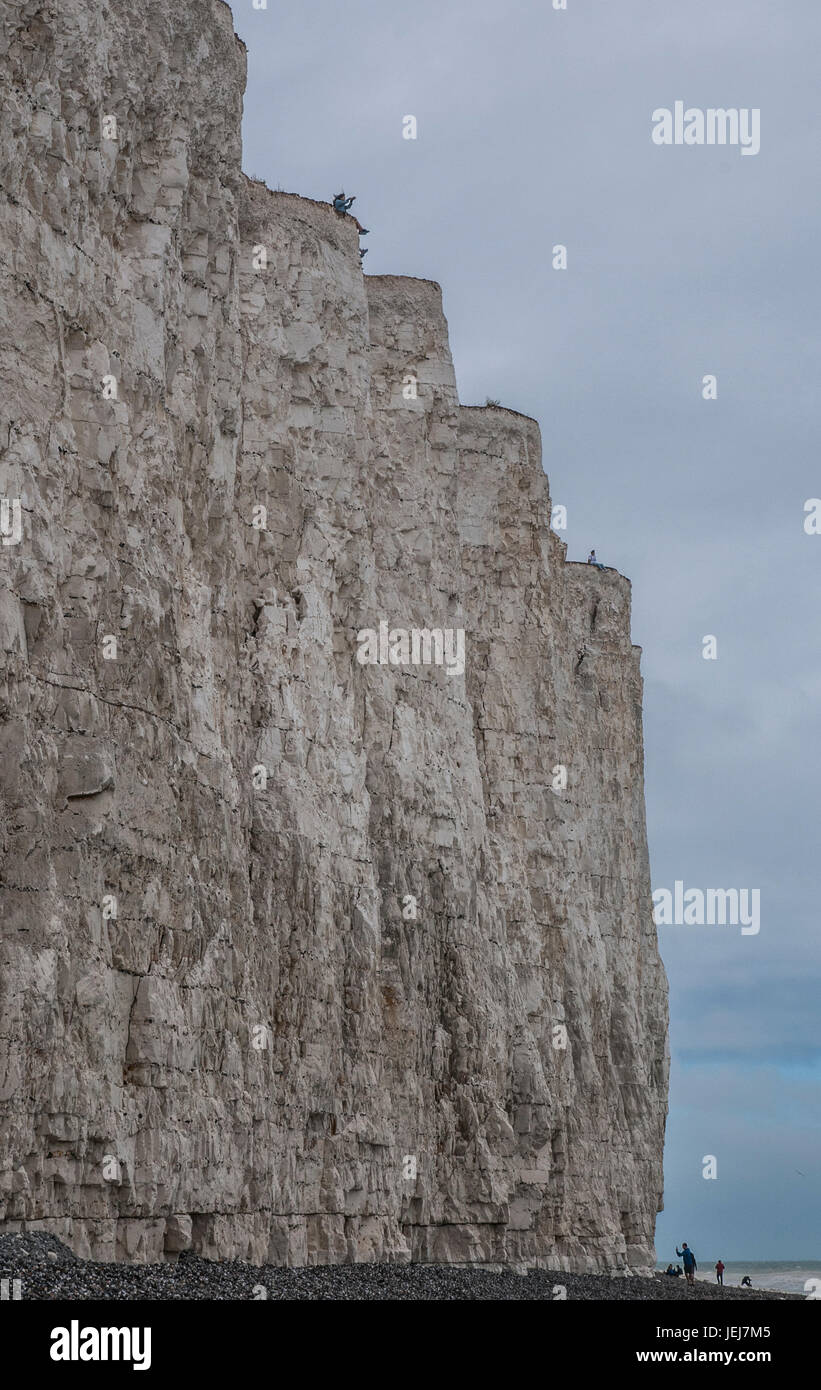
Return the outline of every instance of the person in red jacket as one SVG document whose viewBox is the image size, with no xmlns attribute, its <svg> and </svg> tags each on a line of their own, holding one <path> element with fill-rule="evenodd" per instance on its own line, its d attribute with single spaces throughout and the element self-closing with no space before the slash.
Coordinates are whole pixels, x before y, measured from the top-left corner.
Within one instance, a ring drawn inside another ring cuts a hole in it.
<svg viewBox="0 0 821 1390">
<path fill-rule="evenodd" d="M 719 1259 L 715 1266 L 717 1278 L 717 1283 L 723 1287 L 723 1277 L 725 1266 L 723 1262 Z"/>
</svg>

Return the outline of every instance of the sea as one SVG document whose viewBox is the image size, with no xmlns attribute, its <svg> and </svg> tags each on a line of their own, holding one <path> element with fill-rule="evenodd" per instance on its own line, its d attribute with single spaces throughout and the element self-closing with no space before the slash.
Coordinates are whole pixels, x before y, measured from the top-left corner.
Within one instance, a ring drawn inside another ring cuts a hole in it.
<svg viewBox="0 0 821 1390">
<path fill-rule="evenodd" d="M 807 1296 L 813 1292 L 816 1298 L 821 1298 L 821 1258 L 815 1260 L 789 1261 L 755 1261 L 741 1262 L 725 1261 L 724 1286 L 739 1286 L 744 1275 L 749 1275 L 754 1289 L 803 1294 Z M 697 1270 L 696 1278 L 701 1281 L 715 1283 L 714 1259 L 711 1265 Z M 814 1286 L 805 1287 L 810 1280 L 818 1281 Z M 665 1263 L 657 1265 L 662 1273 L 666 1267 Z M 675 1259 L 672 1264 L 681 1266 L 681 1260 Z"/>
</svg>

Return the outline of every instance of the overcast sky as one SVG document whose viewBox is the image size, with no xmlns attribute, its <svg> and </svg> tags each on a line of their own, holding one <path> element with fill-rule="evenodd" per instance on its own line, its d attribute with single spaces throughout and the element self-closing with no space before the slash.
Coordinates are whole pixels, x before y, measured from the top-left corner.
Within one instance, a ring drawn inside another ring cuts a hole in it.
<svg viewBox="0 0 821 1390">
<path fill-rule="evenodd" d="M 233 0 L 235 27 L 249 48 L 243 167 L 275 187 L 324 200 L 344 185 L 370 233 L 367 272 L 424 276 L 442 283 L 461 400 L 477 404 L 489 397 L 539 419 L 553 501 L 567 506 L 569 558 L 585 559 L 590 547 L 633 580 L 633 638 L 644 650 L 647 803 L 653 886 L 760 888 L 762 929 L 756 937 L 731 927 L 660 927 L 671 988 L 672 1086 L 666 1158 L 666 1207 L 656 1232 L 659 1258 L 687 1239 L 701 1260 L 821 1259 L 821 951 L 819 947 L 819 747 L 821 538 L 804 532 L 804 502 L 821 494 L 819 431 L 821 4 L 813 0 L 570 0 L 561 12 L 547 0 L 311 0 L 254 11 L 251 0 Z M 760 109 L 760 153 L 729 146 L 657 146 L 651 139 L 653 111 L 685 106 Z M 402 119 L 412 113 L 419 123 L 416 141 L 402 139 Z M 552 247 L 567 245 L 568 270 L 552 269 Z M 702 637 L 717 636 L 718 660 L 702 659 Z M 702 399 L 702 378 L 717 375 L 717 400 Z M 702 1178 L 702 1157 L 718 1158 L 718 1180 Z"/>
</svg>

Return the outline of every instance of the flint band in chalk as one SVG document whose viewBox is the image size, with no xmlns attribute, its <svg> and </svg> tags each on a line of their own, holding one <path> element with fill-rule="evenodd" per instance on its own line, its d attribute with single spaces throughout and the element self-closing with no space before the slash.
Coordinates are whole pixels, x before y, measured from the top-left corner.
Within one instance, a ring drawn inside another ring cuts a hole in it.
<svg viewBox="0 0 821 1390">
<path fill-rule="evenodd" d="M 667 889 L 656 889 L 652 895 L 655 925 L 741 925 L 741 935 L 757 935 L 760 930 L 760 889 L 712 889 L 702 890 L 695 888 L 684 890 L 683 880 L 675 880 L 673 894 Z"/>
<path fill-rule="evenodd" d="M 705 111 L 698 108 L 685 108 L 683 101 L 676 101 L 672 112 L 667 108 L 657 108 L 652 114 L 653 123 L 652 140 L 658 145 L 741 145 L 741 155 L 756 155 L 760 149 L 760 109 L 709 108 Z"/>
<path fill-rule="evenodd" d="M 465 634 L 463 629 L 390 629 L 387 620 L 380 620 L 378 635 L 375 629 L 361 629 L 357 634 L 357 660 L 359 664 L 428 665 L 444 665 L 446 675 L 463 675 L 465 667 Z"/>
<path fill-rule="evenodd" d="M 50 1355 L 51 1359 L 57 1361 L 133 1361 L 133 1370 L 148 1370 L 151 1365 L 151 1328 L 103 1327 L 84 1326 L 81 1330 L 79 1320 L 71 1320 L 69 1327 L 59 1326 L 52 1329 Z"/>
</svg>

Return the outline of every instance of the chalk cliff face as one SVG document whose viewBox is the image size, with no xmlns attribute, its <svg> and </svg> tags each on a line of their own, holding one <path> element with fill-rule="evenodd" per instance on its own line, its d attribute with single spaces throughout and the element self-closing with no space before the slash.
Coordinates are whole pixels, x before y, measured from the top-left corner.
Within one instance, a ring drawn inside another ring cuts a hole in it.
<svg viewBox="0 0 821 1390">
<path fill-rule="evenodd" d="M 536 423 L 508 410 L 459 406 L 438 285 L 360 271 L 355 230 L 327 206 L 269 190 L 241 175 L 240 120 L 246 61 L 225 5 L 83 0 L 2 0 L 0 157 L 0 495 L 8 500 L 0 558 L 0 888 L 0 1213 L 7 1229 L 47 1228 L 95 1258 L 155 1259 L 181 1251 L 295 1264 L 352 1260 L 524 1260 L 572 1270 L 649 1265 L 660 1192 L 667 1075 L 666 989 L 652 919 L 645 831 L 639 659 L 629 635 L 629 583 L 615 572 L 569 563 L 554 531 Z M 359 632 L 378 628 L 464 631 L 464 665 L 359 662 Z"/>
</svg>

